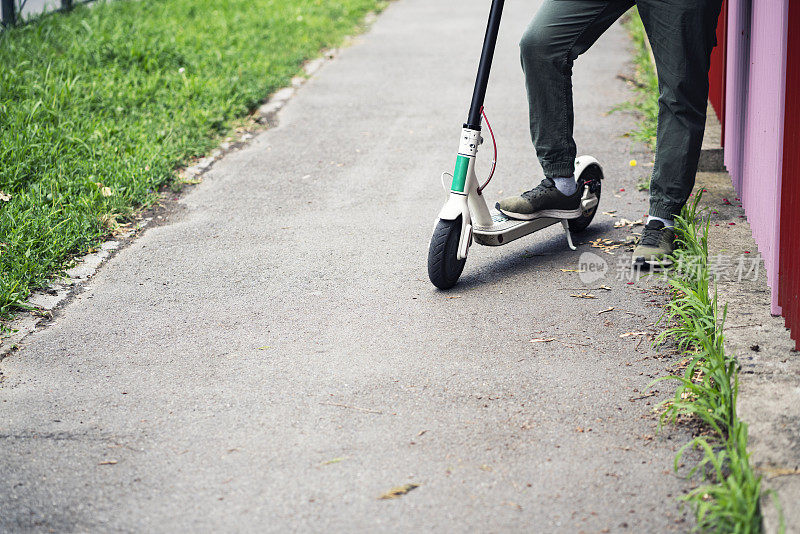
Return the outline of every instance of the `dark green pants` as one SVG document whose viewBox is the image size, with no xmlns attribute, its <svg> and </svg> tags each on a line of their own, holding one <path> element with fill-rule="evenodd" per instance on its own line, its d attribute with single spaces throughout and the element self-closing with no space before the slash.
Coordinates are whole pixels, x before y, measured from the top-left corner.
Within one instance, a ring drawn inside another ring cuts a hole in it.
<svg viewBox="0 0 800 534">
<path fill-rule="evenodd" d="M 660 89 L 656 155 L 651 184 L 650 215 L 669 219 L 680 212 L 693 188 L 705 125 L 708 93 L 709 56 L 716 43 L 715 31 L 722 0 L 572 0 L 545 0 L 520 42 L 522 64 L 526 79 L 529 100 L 531 136 L 546 177 L 573 175 L 576 147 L 573 139 L 572 62 L 589 47 L 624 13 L 636 3 L 652 47 L 658 73 Z M 599 79 L 596 83 L 611 83 Z"/>
</svg>

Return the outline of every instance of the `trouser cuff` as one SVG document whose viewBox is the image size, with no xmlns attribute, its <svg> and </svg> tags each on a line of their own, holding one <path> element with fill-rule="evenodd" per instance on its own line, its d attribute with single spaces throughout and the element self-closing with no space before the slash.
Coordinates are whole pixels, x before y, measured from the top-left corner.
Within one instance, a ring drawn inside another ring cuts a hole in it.
<svg viewBox="0 0 800 534">
<path fill-rule="evenodd" d="M 563 163 L 550 164 L 542 167 L 546 178 L 567 177 L 573 176 L 575 172 L 574 160 L 571 159 L 569 162 Z"/>
<path fill-rule="evenodd" d="M 649 215 L 660 218 L 667 219 L 673 219 L 682 212 L 683 204 L 678 204 L 664 203 L 656 201 L 651 201 L 649 211 Z"/>
</svg>

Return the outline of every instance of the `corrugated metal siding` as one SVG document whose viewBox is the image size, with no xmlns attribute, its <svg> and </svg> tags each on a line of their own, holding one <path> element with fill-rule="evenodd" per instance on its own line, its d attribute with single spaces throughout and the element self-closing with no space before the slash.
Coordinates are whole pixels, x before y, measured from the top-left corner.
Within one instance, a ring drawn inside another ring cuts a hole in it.
<svg viewBox="0 0 800 534">
<path fill-rule="evenodd" d="M 772 290 L 772 313 L 780 313 L 778 301 L 779 217 L 782 164 L 784 77 L 787 10 L 789 0 L 779 0 L 768 2 L 751 2 L 747 0 L 730 0 L 728 22 L 727 61 L 726 138 L 725 163 L 732 177 L 732 181 L 744 206 L 767 271 L 768 282 Z"/>
<path fill-rule="evenodd" d="M 789 4 L 787 18 L 787 39 L 785 89 L 785 121 L 784 126 L 781 204 L 780 261 L 779 274 L 779 303 L 786 321 L 786 326 L 791 329 L 798 350 L 800 350 L 800 265 L 800 66 L 800 3 L 795 1 Z"/>
</svg>

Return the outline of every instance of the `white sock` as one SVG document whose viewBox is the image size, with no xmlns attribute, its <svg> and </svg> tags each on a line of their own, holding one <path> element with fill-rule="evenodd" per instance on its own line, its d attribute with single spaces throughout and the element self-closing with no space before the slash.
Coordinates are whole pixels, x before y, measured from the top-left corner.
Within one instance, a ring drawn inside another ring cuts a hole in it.
<svg viewBox="0 0 800 534">
<path fill-rule="evenodd" d="M 648 215 L 648 222 L 653 221 L 651 220 L 661 221 L 664 225 L 666 227 L 674 227 L 674 220 L 672 219 L 668 219 L 657 217 L 652 215 Z"/>
<path fill-rule="evenodd" d="M 551 178 L 555 184 L 556 188 L 563 194 L 569 196 L 575 193 L 577 186 L 574 174 L 572 176 L 566 177 L 555 177 Z"/>
</svg>

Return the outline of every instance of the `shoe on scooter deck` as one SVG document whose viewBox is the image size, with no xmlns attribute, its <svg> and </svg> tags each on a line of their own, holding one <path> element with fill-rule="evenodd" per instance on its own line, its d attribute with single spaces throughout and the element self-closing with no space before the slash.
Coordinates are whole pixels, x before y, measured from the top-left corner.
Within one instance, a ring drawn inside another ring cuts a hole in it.
<svg viewBox="0 0 800 534">
<path fill-rule="evenodd" d="M 579 176 L 574 191 L 567 195 L 557 188 L 553 179 L 545 177 L 537 186 L 530 190 L 524 192 L 520 195 L 506 198 L 496 203 L 496 209 L 511 219 L 530 220 L 545 217 L 564 219 L 571 219 L 580 217 L 583 211 L 582 206 L 582 198 L 584 191 L 584 182 Z"/>
<path fill-rule="evenodd" d="M 562 221 L 569 221 L 569 226 L 572 231 L 579 232 L 585 229 L 593 217 L 599 202 L 600 189 L 598 181 L 595 192 L 590 191 L 590 187 L 580 183 L 583 189 L 578 209 L 572 210 L 541 210 L 528 219 L 511 218 L 499 210 L 491 210 L 492 226 L 473 225 L 473 235 L 475 242 L 487 246 L 499 246 Z"/>
</svg>

